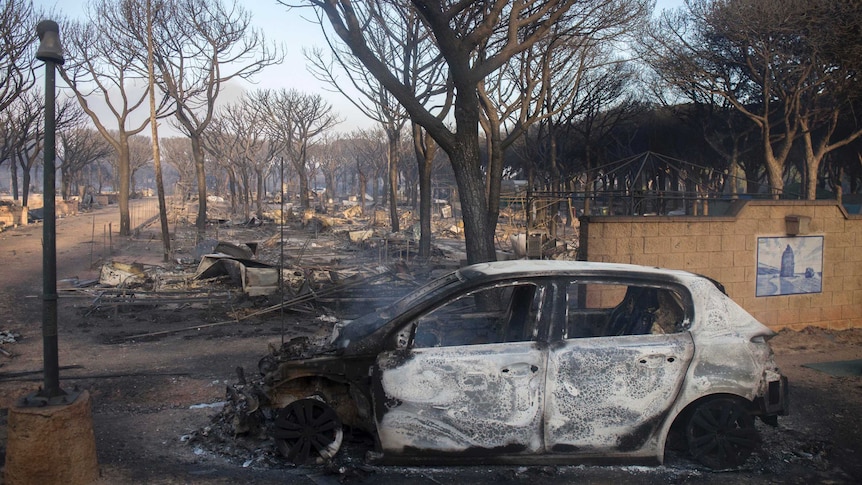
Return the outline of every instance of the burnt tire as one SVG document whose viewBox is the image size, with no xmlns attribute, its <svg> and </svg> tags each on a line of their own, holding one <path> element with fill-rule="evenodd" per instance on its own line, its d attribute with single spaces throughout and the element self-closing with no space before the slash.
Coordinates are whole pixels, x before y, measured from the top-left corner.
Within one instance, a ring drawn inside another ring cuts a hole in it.
<svg viewBox="0 0 862 485">
<path fill-rule="evenodd" d="M 340 448 L 343 437 L 342 423 L 334 409 L 323 401 L 315 398 L 307 398 L 292 402 L 277 412 L 271 433 L 281 454 L 294 464 L 319 464 L 327 461 L 337 454 Z"/>
<path fill-rule="evenodd" d="M 686 425 L 686 435 L 689 451 L 693 458 L 709 468 L 717 470 L 740 467 L 760 445 L 760 437 L 755 427 L 754 418 L 737 398 L 717 398 L 703 402 L 693 409 Z"/>
</svg>

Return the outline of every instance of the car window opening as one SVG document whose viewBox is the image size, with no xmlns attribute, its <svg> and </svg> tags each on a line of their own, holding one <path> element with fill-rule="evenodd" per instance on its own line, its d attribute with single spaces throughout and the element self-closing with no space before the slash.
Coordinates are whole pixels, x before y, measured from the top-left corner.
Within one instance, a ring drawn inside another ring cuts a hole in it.
<svg viewBox="0 0 862 485">
<path fill-rule="evenodd" d="M 680 332 L 685 329 L 687 320 L 681 297 L 674 290 L 647 286 L 589 283 L 591 284 L 573 284 L 569 285 L 567 293 L 566 322 L 563 338 L 608 337 L 630 335 L 665 334 Z"/>
<path fill-rule="evenodd" d="M 534 338 L 539 310 L 541 306 L 541 293 L 535 284 L 508 284 L 482 288 L 472 291 L 433 310 L 417 319 L 413 343 L 413 348 L 442 347 L 528 341 Z"/>
</svg>

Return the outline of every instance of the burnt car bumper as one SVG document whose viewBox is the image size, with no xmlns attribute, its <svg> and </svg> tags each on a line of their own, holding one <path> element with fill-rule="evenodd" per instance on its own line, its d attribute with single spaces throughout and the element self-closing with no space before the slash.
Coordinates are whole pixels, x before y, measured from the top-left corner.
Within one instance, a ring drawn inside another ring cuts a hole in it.
<svg viewBox="0 0 862 485">
<path fill-rule="evenodd" d="M 789 386 L 787 377 L 773 372 L 769 372 L 766 381 L 766 387 L 764 395 L 759 401 L 761 416 L 764 418 L 788 415 L 790 410 Z"/>
</svg>

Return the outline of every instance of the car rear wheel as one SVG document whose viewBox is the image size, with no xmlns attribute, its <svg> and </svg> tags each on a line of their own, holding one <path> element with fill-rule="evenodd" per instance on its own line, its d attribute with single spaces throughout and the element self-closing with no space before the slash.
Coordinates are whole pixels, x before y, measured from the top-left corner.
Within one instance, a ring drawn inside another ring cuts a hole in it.
<svg viewBox="0 0 862 485">
<path fill-rule="evenodd" d="M 760 438 L 754 424 L 754 418 L 739 400 L 731 398 L 717 398 L 699 404 L 693 411 L 687 424 L 686 435 L 690 453 L 696 460 L 713 469 L 727 469 L 741 466 L 760 444 Z"/>
<path fill-rule="evenodd" d="M 342 424 L 334 409 L 323 401 L 315 398 L 307 398 L 292 402 L 278 411 L 274 421 L 272 433 L 281 454 L 294 463 L 301 464 L 322 463 L 333 457 L 339 451 L 343 437 Z"/>
</svg>

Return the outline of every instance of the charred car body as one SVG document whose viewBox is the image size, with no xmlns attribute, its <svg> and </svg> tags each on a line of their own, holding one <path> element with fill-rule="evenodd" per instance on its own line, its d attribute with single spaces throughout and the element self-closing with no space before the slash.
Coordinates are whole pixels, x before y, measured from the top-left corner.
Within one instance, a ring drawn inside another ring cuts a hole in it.
<svg viewBox="0 0 862 485">
<path fill-rule="evenodd" d="M 329 343 L 321 349 L 295 339 L 261 360 L 260 406 L 273 410 L 267 427 L 284 455 L 298 463 L 326 460 L 337 453 L 343 439 L 342 427 L 366 431 L 375 439 L 375 455 L 385 462 L 561 463 L 607 461 L 632 463 L 662 463 L 668 436 L 682 436 L 693 457 L 714 469 L 740 466 L 759 444 L 755 416 L 772 425 L 787 409 L 787 384 L 774 362 L 767 340 L 774 334 L 726 296 L 714 281 L 687 272 L 621 264 L 548 261 L 509 261 L 469 266 L 435 281 L 386 308 L 353 321 L 336 325 Z"/>
</svg>

